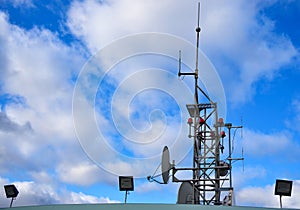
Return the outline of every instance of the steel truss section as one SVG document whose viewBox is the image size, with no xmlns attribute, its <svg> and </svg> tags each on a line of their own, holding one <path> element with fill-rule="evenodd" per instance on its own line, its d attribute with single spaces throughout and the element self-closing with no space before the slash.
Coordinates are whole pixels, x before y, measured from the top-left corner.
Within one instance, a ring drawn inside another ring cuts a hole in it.
<svg viewBox="0 0 300 210">
<path fill-rule="evenodd" d="M 220 185 L 221 180 L 228 180 L 226 179 L 222 179 L 220 175 L 220 159 L 220 138 L 219 131 L 220 123 L 218 118 L 217 105 L 216 103 L 205 103 L 201 104 L 188 104 L 187 107 L 191 118 L 193 118 L 193 123 L 192 127 L 193 133 L 190 137 L 193 138 L 194 145 L 193 158 L 193 168 L 194 166 L 192 182 L 194 189 L 198 192 L 199 198 L 194 200 L 199 200 L 199 204 L 206 205 L 214 204 L 217 205 L 221 204 L 220 198 L 221 192 L 221 183 Z"/>
</svg>

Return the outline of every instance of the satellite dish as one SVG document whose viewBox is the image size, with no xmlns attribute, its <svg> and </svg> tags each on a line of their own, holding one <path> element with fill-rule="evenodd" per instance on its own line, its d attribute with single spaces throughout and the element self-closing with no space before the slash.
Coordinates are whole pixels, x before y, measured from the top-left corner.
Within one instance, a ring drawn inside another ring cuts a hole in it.
<svg viewBox="0 0 300 210">
<path fill-rule="evenodd" d="M 168 183 L 169 177 L 169 172 L 171 168 L 170 160 L 170 156 L 169 151 L 167 146 L 166 145 L 163 149 L 162 158 L 162 162 L 161 167 L 163 183 L 166 184 Z"/>
<path fill-rule="evenodd" d="M 193 187 L 191 183 L 189 182 L 183 182 L 180 186 L 178 193 L 177 204 L 198 204 L 199 202 L 199 192 L 196 190 L 194 190 L 194 194 L 195 198 L 193 198 Z M 192 201 L 195 200 L 195 202 Z"/>
</svg>

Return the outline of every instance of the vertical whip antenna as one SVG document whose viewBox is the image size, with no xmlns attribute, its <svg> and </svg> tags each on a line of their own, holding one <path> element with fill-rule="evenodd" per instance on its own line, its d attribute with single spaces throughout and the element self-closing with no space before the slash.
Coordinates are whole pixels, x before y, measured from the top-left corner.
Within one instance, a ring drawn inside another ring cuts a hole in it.
<svg viewBox="0 0 300 210">
<path fill-rule="evenodd" d="M 197 105 L 199 103 L 198 96 L 198 86 L 197 82 L 198 78 L 198 66 L 199 44 L 199 40 L 200 32 L 201 30 L 199 24 L 200 26 L 200 2 L 198 2 L 198 16 L 196 32 L 197 32 L 197 36 L 196 53 L 196 59 L 195 76 L 195 101 Z"/>
<path fill-rule="evenodd" d="M 198 2 L 198 19 L 196 31 L 197 32 L 197 36 L 196 51 L 196 71 L 198 71 L 198 59 L 199 55 L 198 57 L 199 51 L 199 38 L 201 29 L 200 26 L 200 2 Z"/>
<path fill-rule="evenodd" d="M 243 160 L 242 158 L 243 164 L 243 173 L 244 171 L 244 150 L 242 146 L 242 156 Z"/>
<path fill-rule="evenodd" d="M 181 75 L 181 50 L 179 50 L 179 65 L 178 70 L 179 68 L 178 73 L 178 77 L 182 76 Z"/>
<path fill-rule="evenodd" d="M 241 124 L 243 127 L 243 117 L 241 115 Z M 243 138 L 243 128 L 241 131 L 241 138 Z"/>
</svg>

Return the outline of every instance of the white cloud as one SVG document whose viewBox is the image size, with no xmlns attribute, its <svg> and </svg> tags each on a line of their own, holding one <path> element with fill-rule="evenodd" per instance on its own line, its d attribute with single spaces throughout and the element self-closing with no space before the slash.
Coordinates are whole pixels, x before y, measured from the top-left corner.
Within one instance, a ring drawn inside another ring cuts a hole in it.
<svg viewBox="0 0 300 210">
<path fill-rule="evenodd" d="M 96 182 L 111 181 L 111 174 L 102 171 L 96 166 L 87 161 L 75 137 L 72 119 L 71 106 L 73 87 L 72 77 L 78 74 L 84 59 L 75 46 L 68 46 L 60 41 L 55 34 L 45 29 L 34 28 L 27 31 L 9 23 L 7 17 L 4 13 L 0 13 L 0 43 L 4 50 L 0 53 L 1 69 L 1 92 L 24 97 L 23 103 L 13 103 L 6 105 L 5 116 L 16 126 L 22 126 L 29 122 L 33 132 L 20 136 L 17 132 L 5 133 L 0 131 L 1 146 L 0 151 L 4 158 L 0 160 L 1 172 L 7 173 L 8 164 L 13 164 L 14 168 L 21 169 L 31 175 L 34 181 L 19 182 L 23 194 L 18 204 L 30 204 L 61 203 L 63 199 L 71 203 L 88 202 L 111 202 L 109 198 L 100 198 L 76 192 L 67 192 L 61 193 L 54 190 L 55 183 L 51 182 L 52 178 L 42 168 L 54 170 L 60 182 L 81 185 L 90 185 Z M 278 70 L 277 66 L 281 66 L 290 62 L 291 57 L 295 55 L 295 50 L 288 38 L 284 36 L 276 35 L 273 31 L 274 24 L 265 17 L 258 23 L 256 18 L 260 7 L 256 4 L 245 1 L 233 1 L 225 5 L 215 1 L 210 1 L 203 5 L 201 40 L 205 49 L 215 49 L 207 52 L 217 57 L 216 52 L 222 53 L 237 66 L 242 68 L 238 73 L 239 77 L 234 77 L 232 84 L 239 88 L 231 97 L 238 102 L 244 101 L 246 96 L 253 91 L 253 86 L 255 82 L 266 76 L 272 77 L 274 70 Z M 102 4 L 97 1 L 90 0 L 86 1 L 74 1 L 68 13 L 68 25 L 72 32 L 86 43 L 91 52 L 95 51 L 115 39 L 125 35 L 148 31 L 171 33 L 194 41 L 194 27 L 197 1 L 177 2 L 166 0 L 159 2 L 134 0 L 108 1 Z M 279 154 L 282 150 L 291 146 L 291 142 L 285 133 L 265 134 L 248 130 L 244 142 L 246 150 L 250 154 L 260 155 Z M 135 163 L 131 165 L 113 156 L 110 152 L 105 158 L 114 160 L 105 162 L 109 170 L 119 166 L 121 172 L 127 174 L 133 171 L 139 174 L 145 173 L 145 169 L 150 170 L 148 165 L 139 164 Z M 135 155 L 152 154 L 156 151 L 162 152 L 159 144 L 146 151 L 132 146 Z M 169 129 L 167 140 L 172 141 L 177 128 Z M 32 194 L 34 185 L 38 186 L 42 193 L 38 196 Z M 94 148 L 95 153 L 102 155 L 102 148 Z M 100 121 L 107 127 L 107 121 L 99 116 Z M 172 152 L 175 157 L 177 149 L 181 149 L 179 144 Z M 142 185 L 141 190 L 148 190 L 150 186 Z M 85 116 L 81 116 L 82 123 L 86 123 Z M 17 0 L 18 4 L 29 2 Z M 158 162 L 151 165 L 154 170 Z M 136 81 L 132 86 L 144 81 Z M 99 181 L 99 173 L 104 174 Z M 254 173 L 253 177 L 260 176 Z M 81 178 L 88 175 L 87 179 Z M 158 122 L 157 127 L 162 125 Z"/>
<path fill-rule="evenodd" d="M 27 7 L 34 7 L 34 5 L 32 1 L 33 0 L 2 0 L 5 2 L 13 3 L 11 4 L 15 7 L 24 7 L 22 8 Z"/>
<path fill-rule="evenodd" d="M 44 133 L 52 134 L 56 133 L 65 137 L 73 137 L 74 135 L 72 128 L 71 102 L 73 89 L 71 80 L 73 75 L 79 71 L 83 60 L 77 52 L 75 48 L 69 47 L 64 44 L 51 32 L 45 29 L 41 29 L 35 28 L 29 31 L 24 30 L 8 23 L 5 15 L 2 12 L 0 22 L 2 30 L 0 36 L 4 43 L 3 48 L 5 53 L 1 59 L 5 61 L 6 67 L 2 70 L 6 80 L 2 82 L 2 92 L 20 96 L 24 98 L 25 104 L 17 105 L 10 104 L 6 109 L 8 116 L 15 121 L 23 124 L 29 120 L 34 130 Z M 58 120 L 57 116 L 60 116 Z"/>
<path fill-rule="evenodd" d="M 165 187 L 165 185 L 161 185 L 156 183 L 149 182 L 145 182 L 145 183 L 139 185 L 135 187 L 135 192 L 140 193 L 148 193 L 152 191 L 158 191 Z"/>
<path fill-rule="evenodd" d="M 162 1 L 158 4 L 154 1 L 142 1 L 138 0 L 130 1 L 127 0 L 115 1 L 116 0 L 100 2 L 95 0 L 88 0 L 86 1 L 74 1 L 68 13 L 68 25 L 73 33 L 84 41 L 92 52 L 94 52 L 117 38 L 135 33 L 146 32 L 173 32 L 172 34 L 180 35 L 179 31 L 184 31 L 184 28 L 177 27 L 179 23 L 181 27 L 185 24 L 189 25 L 191 16 L 185 14 L 188 14 L 195 10 L 194 6 L 196 1 L 189 1 L 188 3 L 176 2 L 176 5 L 173 1 L 167 0 Z M 178 18 L 176 21 L 173 19 Z"/>
<path fill-rule="evenodd" d="M 242 189 L 234 194 L 236 195 L 237 205 L 242 205 L 262 207 L 274 207 L 279 208 L 279 196 L 274 196 L 275 185 L 265 185 L 267 186 L 260 187 L 252 186 L 246 187 Z M 282 199 L 282 204 L 284 208 L 296 208 L 294 209 L 300 208 L 299 194 L 300 190 L 300 181 L 296 179 L 293 183 L 292 196 L 290 197 L 283 196 Z"/>
<path fill-rule="evenodd" d="M 83 194 L 85 193 L 80 192 L 78 193 L 72 192 L 71 194 L 70 192 L 70 197 L 65 201 L 68 203 L 80 204 L 83 203 L 120 203 L 120 201 L 114 200 L 109 199 L 108 197 L 99 197 Z"/>
<path fill-rule="evenodd" d="M 274 186 L 270 185 L 268 185 L 264 187 L 248 187 L 244 189 L 241 190 L 235 194 L 236 196 L 237 205 L 249 205 L 253 206 L 270 207 L 278 207 L 278 205 L 276 205 L 278 201 L 274 195 Z"/>
<path fill-rule="evenodd" d="M 223 79 L 228 90 L 227 94 L 232 103 L 243 103 L 252 99 L 256 92 L 255 83 L 263 79 L 272 79 L 275 72 L 279 71 L 281 67 L 291 63 L 293 58 L 299 54 L 291 41 L 287 35 L 275 33 L 276 23 L 264 15 L 263 10 L 269 6 L 276 2 L 244 1 L 237 0 L 228 2 L 212 1 L 202 2 L 201 13 L 201 41 L 200 46 L 212 59 Z M 72 32 L 86 43 L 91 52 L 94 52 L 113 40 L 120 37 L 135 33 L 148 32 L 162 32 L 174 34 L 187 39 L 195 43 L 194 39 L 195 35 L 194 29 L 196 25 L 196 14 L 197 1 L 179 2 L 174 3 L 168 0 L 161 1 L 159 5 L 153 1 L 130 1 L 126 0 L 118 1 L 107 1 L 100 3 L 94 0 L 76 1 L 72 4 L 68 14 L 68 25 Z"/>
<path fill-rule="evenodd" d="M 65 183 L 76 184 L 76 185 L 87 186 L 100 181 L 103 176 L 100 172 L 101 169 L 94 164 L 93 164 L 89 162 L 84 162 L 74 163 L 74 161 L 69 161 L 71 162 L 64 162 L 58 165 L 57 170 L 58 175 L 59 175 L 61 180 Z"/>
<path fill-rule="evenodd" d="M 286 34 L 278 34 L 275 32 L 276 26 L 276 22 L 266 17 L 263 11 L 265 7 L 269 6 L 277 1 L 270 2 L 250 1 L 235 1 L 227 2 L 211 1 L 207 4 L 207 8 L 204 12 L 204 24 L 202 38 L 202 45 L 205 51 L 211 56 L 225 83 L 225 89 L 230 90 L 227 93 L 231 102 L 238 103 L 244 102 L 252 99 L 256 91 L 255 83 L 263 79 L 272 79 L 277 71 L 282 67 L 292 62 L 292 58 L 300 54 Z"/>
<path fill-rule="evenodd" d="M 1 94 L 23 99 L 21 100 L 11 100 L 2 107 L 1 118 L 1 127 L 0 131 L 1 149 L 3 156 L 0 163 L 2 172 L 8 173 L 7 169 L 13 167 L 16 173 L 15 176 L 18 177 L 18 170 L 22 170 L 22 174 L 30 175 L 37 179 L 45 176 L 40 171 L 53 171 L 59 162 L 70 162 L 77 160 L 79 165 L 85 163 L 86 159 L 85 155 L 76 139 L 73 125 L 72 112 L 73 77 L 77 75 L 83 63 L 84 58 L 80 53 L 81 51 L 74 45 L 69 46 L 60 41 L 55 34 L 48 30 L 36 28 L 27 31 L 9 23 L 8 18 L 4 13 L 0 12 L 0 41 L 3 48 L 0 58 L 3 68 L 1 68 Z M 76 158 L 71 159 L 73 153 L 76 153 Z"/>
<path fill-rule="evenodd" d="M 246 163 L 245 166 L 240 166 L 245 163 L 241 163 L 237 166 L 238 165 L 233 165 L 233 171 L 232 169 L 233 177 L 233 185 L 235 189 L 240 189 L 244 186 L 248 184 L 249 182 L 257 180 L 261 180 L 267 177 L 267 168 L 263 165 L 255 165 L 247 162 L 252 160 L 245 160 Z"/>
<path fill-rule="evenodd" d="M 274 23 L 261 12 L 268 4 L 255 1 L 250 3 L 247 1 L 232 1 L 229 3 L 221 3 L 218 1 L 203 2 L 201 13 L 201 26 L 203 30 L 201 33 L 201 45 L 211 55 L 218 59 L 219 53 L 226 55 L 225 58 L 229 59 L 237 68 L 231 69 L 232 73 L 228 78 L 228 88 L 234 92 L 230 96 L 236 102 L 243 102 L 251 98 L 254 92 L 254 83 L 263 78 L 267 77 L 271 78 L 277 67 L 289 63 L 292 57 L 296 55 L 296 51 L 288 38 L 274 32 Z M 186 29 L 191 27 L 192 23 L 196 23 L 196 1 L 182 2 L 176 2 L 176 4 L 167 0 L 163 1 L 159 4 L 147 1 L 109 1 L 101 2 L 90 0 L 88 1 L 76 1 L 72 4 L 68 14 L 68 25 L 72 32 L 86 43 L 91 52 L 94 52 L 115 39 L 130 34 L 148 31 L 155 32 L 165 32 L 181 36 L 193 41 L 194 32 L 189 33 Z M 260 141 L 256 145 L 249 140 L 245 141 L 251 154 L 261 152 L 272 153 L 288 144 L 288 138 L 283 133 L 276 137 L 278 143 L 272 146 L 272 141 L 273 135 L 257 134 L 255 137 L 265 140 L 263 145 Z M 128 110 L 122 106 L 117 106 L 124 115 L 128 117 Z M 263 147 L 265 143 L 269 146 L 267 150 L 257 150 L 258 147 Z M 143 83 L 143 79 L 132 82 L 132 86 Z M 127 129 L 128 127 L 127 121 L 123 121 Z M 131 11 L 127 13 L 129 6 Z"/>
<path fill-rule="evenodd" d="M 290 148 L 295 148 L 300 146 L 295 145 L 292 140 L 292 134 L 286 131 L 277 132 L 271 133 L 264 133 L 259 131 L 255 131 L 247 129 L 244 129 L 244 136 L 242 142 L 243 147 L 244 146 L 245 150 L 245 154 L 253 157 L 256 156 L 262 157 L 266 156 L 268 157 L 277 155 L 281 154 L 281 156 L 284 152 Z M 294 150 L 291 151 L 295 152 Z"/>
<path fill-rule="evenodd" d="M 10 119 L 9 118 L 5 112 L 0 111 L 0 130 L 6 132 L 17 132 L 21 133 L 32 132 L 31 124 L 28 122 L 22 125 L 17 124 L 19 123 L 14 122 Z"/>
<path fill-rule="evenodd" d="M 52 185 L 49 183 L 40 183 L 32 181 L 19 181 L 13 183 L 19 191 L 19 194 L 13 204 L 13 206 L 19 206 L 38 205 L 61 204 L 67 204 L 90 203 L 115 203 L 120 201 L 114 200 L 109 199 L 111 198 L 105 197 L 98 197 L 80 192 L 76 192 L 70 191 L 64 189 L 60 189 L 58 186 Z M 0 199 L 1 203 L 0 207 L 4 208 L 9 206 L 10 201 L 6 198 L 4 190 L 1 191 L 1 195 Z M 11 184 L 8 179 L 0 178 L 0 182 L 1 186 L 8 184 Z"/>
</svg>

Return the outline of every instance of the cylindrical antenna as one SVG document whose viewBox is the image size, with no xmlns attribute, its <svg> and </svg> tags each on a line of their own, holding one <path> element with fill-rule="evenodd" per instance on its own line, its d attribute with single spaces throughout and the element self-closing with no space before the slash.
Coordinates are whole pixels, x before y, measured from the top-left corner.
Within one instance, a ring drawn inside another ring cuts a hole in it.
<svg viewBox="0 0 300 210">
<path fill-rule="evenodd" d="M 179 50 L 179 65 L 178 70 L 179 68 L 178 73 L 178 77 L 182 76 L 181 75 L 181 50 Z"/>
<path fill-rule="evenodd" d="M 197 26 L 199 27 L 200 23 L 200 2 L 198 2 L 198 22 Z"/>
<path fill-rule="evenodd" d="M 197 36 L 196 51 L 196 69 L 198 72 L 198 62 L 199 46 L 199 38 L 201 29 L 199 25 L 200 23 L 200 2 L 198 2 L 198 19 L 196 31 L 197 32 Z"/>
<path fill-rule="evenodd" d="M 198 2 L 198 18 L 196 31 L 197 35 L 196 52 L 196 59 L 195 76 L 195 98 L 196 104 L 200 103 L 198 101 L 198 86 L 197 82 L 198 78 L 198 63 L 199 47 L 199 38 L 200 32 L 201 30 L 199 24 L 200 26 L 200 2 Z"/>
</svg>

